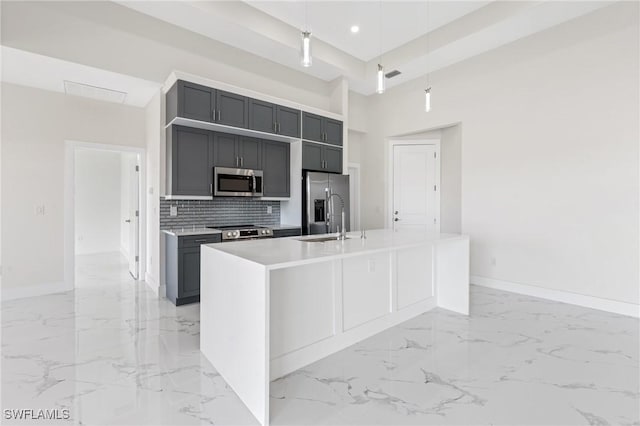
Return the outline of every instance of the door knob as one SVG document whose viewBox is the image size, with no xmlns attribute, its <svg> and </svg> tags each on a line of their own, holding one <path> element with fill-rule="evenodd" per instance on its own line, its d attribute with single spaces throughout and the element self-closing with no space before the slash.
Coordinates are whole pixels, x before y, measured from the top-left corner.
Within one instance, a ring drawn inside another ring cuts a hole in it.
<svg viewBox="0 0 640 426">
<path fill-rule="evenodd" d="M 396 221 L 396 222 L 400 220 L 399 218 L 395 218 L 394 221 Z"/>
<path fill-rule="evenodd" d="M 126 219 L 125 221 L 126 223 L 130 223 L 132 221 L 130 219 Z"/>
<path fill-rule="evenodd" d="M 397 215 L 398 213 L 398 211 L 395 211 L 394 214 Z"/>
</svg>

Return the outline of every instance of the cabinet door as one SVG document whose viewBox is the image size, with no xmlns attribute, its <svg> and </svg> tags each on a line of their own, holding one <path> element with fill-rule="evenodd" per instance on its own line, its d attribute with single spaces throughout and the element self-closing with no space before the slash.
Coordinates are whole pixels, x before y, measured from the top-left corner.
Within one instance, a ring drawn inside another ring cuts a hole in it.
<svg viewBox="0 0 640 426">
<path fill-rule="evenodd" d="M 276 111 L 276 105 L 269 103 L 253 99 L 249 99 L 249 129 L 271 133 L 275 133 Z"/>
<path fill-rule="evenodd" d="M 238 136 L 224 133 L 215 133 L 214 143 L 213 165 L 217 167 L 239 167 L 239 157 L 237 152 Z"/>
<path fill-rule="evenodd" d="M 179 277 L 178 298 L 196 296 L 200 294 L 200 246 L 195 247 L 185 248 L 179 250 L 179 262 L 178 266 L 179 272 Z"/>
<path fill-rule="evenodd" d="M 256 138 L 244 137 L 240 137 L 238 155 L 240 158 L 240 168 L 255 169 L 259 170 L 262 169 L 262 141 Z"/>
<path fill-rule="evenodd" d="M 302 168 L 308 170 L 312 170 L 323 171 L 323 147 L 322 145 L 306 142 L 302 142 Z"/>
<path fill-rule="evenodd" d="M 338 173 L 342 173 L 342 148 L 335 148 L 328 146 L 323 146 L 324 159 L 325 163 L 325 167 L 324 169 L 328 172 Z"/>
<path fill-rule="evenodd" d="M 264 196 L 271 197 L 290 197 L 290 144 L 266 140 L 262 142 L 263 152 L 263 159 L 262 157 L 264 180 Z"/>
<path fill-rule="evenodd" d="M 324 123 L 325 123 L 324 129 L 325 135 L 325 142 L 331 144 L 338 145 L 342 146 L 343 142 L 343 125 L 341 121 L 326 118 Z"/>
<path fill-rule="evenodd" d="M 299 138 L 300 136 L 300 127 L 301 123 L 300 116 L 301 111 L 277 105 L 276 110 L 276 121 L 278 125 L 277 133 L 283 135 Z"/>
<path fill-rule="evenodd" d="M 173 126 L 171 145 L 171 158 L 170 162 L 172 195 L 183 195 L 206 196 L 211 195 L 210 186 L 212 182 L 212 173 L 210 161 L 211 139 L 211 132 L 203 130 L 177 126 Z"/>
<path fill-rule="evenodd" d="M 212 121 L 213 101 L 213 92 L 211 88 L 193 83 L 179 81 L 178 92 L 178 115 L 185 118 L 203 121 Z"/>
<path fill-rule="evenodd" d="M 322 142 L 323 140 L 323 128 L 322 124 L 323 118 L 319 116 L 305 112 L 303 112 L 303 139 Z"/>
<path fill-rule="evenodd" d="M 235 127 L 246 128 L 248 127 L 248 98 L 243 96 L 218 90 L 216 92 L 216 123 L 227 125 Z"/>
</svg>

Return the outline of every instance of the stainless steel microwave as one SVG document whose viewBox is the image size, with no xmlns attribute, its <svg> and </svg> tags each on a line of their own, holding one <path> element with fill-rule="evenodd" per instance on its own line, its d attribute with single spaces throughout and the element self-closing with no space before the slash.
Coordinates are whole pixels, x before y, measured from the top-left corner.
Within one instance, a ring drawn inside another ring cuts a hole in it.
<svg viewBox="0 0 640 426">
<path fill-rule="evenodd" d="M 259 170 L 219 167 L 214 167 L 214 196 L 232 196 L 259 197 L 263 195 L 263 171 Z"/>
</svg>

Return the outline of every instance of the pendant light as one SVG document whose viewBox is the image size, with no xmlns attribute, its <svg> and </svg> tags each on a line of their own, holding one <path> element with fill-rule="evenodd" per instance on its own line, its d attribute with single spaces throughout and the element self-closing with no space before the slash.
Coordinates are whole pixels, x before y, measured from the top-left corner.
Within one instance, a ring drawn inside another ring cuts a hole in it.
<svg viewBox="0 0 640 426">
<path fill-rule="evenodd" d="M 380 94 L 384 93 L 385 89 L 384 73 L 384 69 L 382 65 L 378 63 L 377 78 L 377 82 L 376 91 L 379 95 Z"/>
<path fill-rule="evenodd" d="M 376 87 L 376 93 L 380 94 L 384 93 L 385 89 L 385 83 L 384 68 L 382 64 L 381 65 L 382 59 L 382 39 L 383 41 L 382 32 L 383 19 L 382 10 L 382 1 L 379 2 L 380 22 L 380 35 L 379 33 L 380 41 L 380 45 L 379 49 L 380 55 L 377 72 Z"/>
<path fill-rule="evenodd" d="M 301 63 L 303 67 L 309 67 L 312 65 L 311 42 L 311 32 L 308 31 L 308 2 L 305 2 L 305 30 L 302 31 L 301 50 Z"/>
<path fill-rule="evenodd" d="M 429 1 L 427 0 L 426 3 L 426 25 L 427 29 L 426 42 L 427 57 L 426 62 L 427 66 L 426 85 L 427 88 L 424 90 L 425 94 L 425 112 L 430 112 L 431 108 L 431 88 L 429 84 L 429 57 L 430 53 L 429 44 L 430 33 L 429 20 Z"/>
</svg>

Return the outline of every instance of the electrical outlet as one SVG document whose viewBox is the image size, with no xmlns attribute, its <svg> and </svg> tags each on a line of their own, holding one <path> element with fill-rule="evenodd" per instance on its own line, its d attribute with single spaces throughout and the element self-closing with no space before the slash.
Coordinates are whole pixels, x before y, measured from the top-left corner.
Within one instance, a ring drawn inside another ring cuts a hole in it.
<svg viewBox="0 0 640 426">
<path fill-rule="evenodd" d="M 35 214 L 38 216 L 44 216 L 45 214 L 45 206 L 43 205 L 37 205 L 35 209 Z"/>
<path fill-rule="evenodd" d="M 272 207 L 273 206 L 269 205 L 267 207 L 267 214 L 272 214 Z"/>
<path fill-rule="evenodd" d="M 170 207 L 170 216 L 177 216 L 178 214 L 178 209 L 177 205 L 173 205 L 171 206 Z"/>
</svg>

